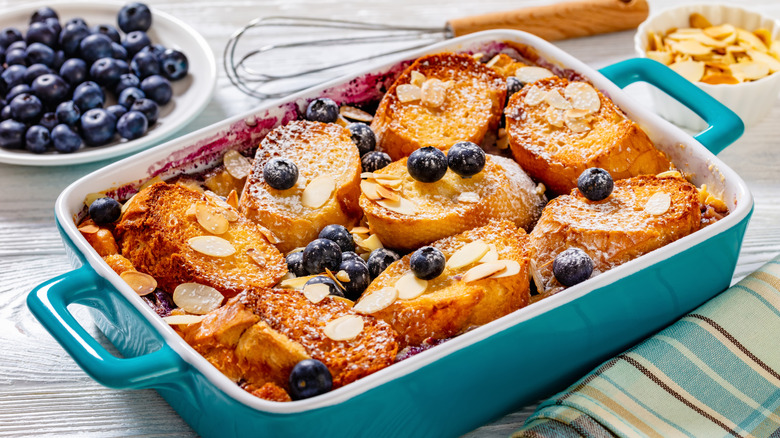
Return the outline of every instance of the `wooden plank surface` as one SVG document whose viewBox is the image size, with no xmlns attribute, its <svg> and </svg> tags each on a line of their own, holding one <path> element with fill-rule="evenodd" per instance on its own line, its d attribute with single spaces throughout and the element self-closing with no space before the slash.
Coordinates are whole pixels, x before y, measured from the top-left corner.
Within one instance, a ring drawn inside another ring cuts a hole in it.
<svg viewBox="0 0 780 438">
<path fill-rule="evenodd" d="M 118 391 L 102 387 L 87 376 L 32 317 L 25 305 L 25 296 L 37 284 L 68 271 L 70 267 L 54 223 L 53 204 L 60 191 L 73 181 L 105 165 L 109 161 L 58 168 L 36 168 L 0 164 L 0 437 L 79 436 L 111 437 L 144 436 L 195 436 L 193 432 L 154 391 Z M 229 35 L 254 17 L 274 15 L 303 15 L 413 25 L 442 26 L 446 19 L 468 15 L 552 3 L 544 0 L 491 0 L 478 2 L 461 0 L 375 0 L 371 2 L 322 0 L 147 0 L 151 6 L 170 13 L 192 26 L 204 36 L 219 60 Z M 744 241 L 735 275 L 736 281 L 780 252 L 780 175 L 777 170 L 780 159 L 780 105 L 775 105 L 765 121 L 749 130 L 739 141 L 718 156 L 746 180 L 755 197 L 755 211 Z M 597 68 L 634 56 L 632 31 L 559 42 L 558 46 Z M 189 132 L 252 108 L 258 101 L 243 95 L 231 86 L 220 64 L 217 92 L 205 111 L 180 132 Z M 516 430 L 533 410 L 531 406 L 501 418 L 468 434 L 469 438 L 502 437 Z M 742 2 L 775 18 L 780 18 L 780 2 L 769 0 Z M 682 0 L 649 0 L 652 11 L 677 4 L 694 2 Z M 98 340 L 104 340 L 83 310 L 77 309 L 78 317 Z M 645 91 L 632 86 L 628 91 L 651 106 Z M 0 10 L 19 4 L 21 0 L 0 0 Z M 285 61 L 305 63 L 305 57 Z"/>
</svg>

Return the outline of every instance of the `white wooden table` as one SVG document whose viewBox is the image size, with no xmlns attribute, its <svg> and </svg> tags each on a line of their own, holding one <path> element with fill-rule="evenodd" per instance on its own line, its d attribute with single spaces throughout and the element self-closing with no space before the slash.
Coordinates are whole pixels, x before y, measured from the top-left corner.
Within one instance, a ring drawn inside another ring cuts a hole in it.
<svg viewBox="0 0 780 438">
<path fill-rule="evenodd" d="M 89 378 L 32 317 L 25 304 L 25 297 L 35 285 L 71 269 L 54 224 L 53 205 L 60 191 L 76 179 L 108 163 L 99 162 L 58 168 L 21 167 L 0 164 L 0 436 L 98 436 L 102 437 L 151 436 L 192 436 L 196 435 L 153 390 L 120 391 L 104 388 Z M 377 0 L 365 3 L 352 0 L 146 0 L 152 7 L 168 12 L 191 25 L 204 36 L 219 60 L 229 34 L 255 17 L 265 15 L 300 15 L 434 26 L 440 26 L 449 18 L 548 3 L 544 0 Z M 749 130 L 740 140 L 721 153 L 720 157 L 746 180 L 755 197 L 755 212 L 747 232 L 735 275 L 735 280 L 757 268 L 780 251 L 780 106 L 776 104 L 765 121 Z M 597 68 L 634 56 L 631 31 L 561 42 L 558 46 Z M 180 132 L 188 132 L 250 109 L 258 102 L 233 88 L 220 68 L 216 93 L 205 111 Z M 468 437 L 506 436 L 519 427 L 533 408 L 528 407 L 475 430 Z M 780 1 L 755 0 L 742 2 L 775 18 L 780 18 Z M 689 0 L 650 0 L 653 11 Z M 81 312 L 83 323 L 96 338 L 102 339 L 85 313 Z M 23 0 L 0 0 L 0 10 L 18 4 Z M 642 89 L 631 91 L 639 99 L 648 99 Z"/>
</svg>

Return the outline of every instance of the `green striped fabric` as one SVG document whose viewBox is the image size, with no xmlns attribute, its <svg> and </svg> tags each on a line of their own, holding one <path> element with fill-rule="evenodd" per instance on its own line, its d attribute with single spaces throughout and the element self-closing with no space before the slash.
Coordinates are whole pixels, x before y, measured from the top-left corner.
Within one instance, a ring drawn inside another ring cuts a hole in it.
<svg viewBox="0 0 780 438">
<path fill-rule="evenodd" d="M 663 331 L 603 364 L 571 387 L 542 403 L 513 438 L 582 436 L 589 437 L 670 437 L 677 436 L 700 437 L 780 437 L 780 256 Z"/>
</svg>

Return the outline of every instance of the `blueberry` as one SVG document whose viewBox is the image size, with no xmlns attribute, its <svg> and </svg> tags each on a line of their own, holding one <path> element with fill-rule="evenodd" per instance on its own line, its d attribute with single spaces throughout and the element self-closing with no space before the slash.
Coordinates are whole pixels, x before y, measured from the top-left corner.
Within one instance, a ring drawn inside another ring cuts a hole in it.
<svg viewBox="0 0 780 438">
<path fill-rule="evenodd" d="M 154 75 L 160 75 L 160 64 L 156 56 L 150 51 L 142 51 L 134 55 L 130 64 L 130 68 L 133 74 L 142 79 Z"/>
<path fill-rule="evenodd" d="M 614 186 L 613 180 L 609 172 L 603 169 L 594 167 L 585 170 L 578 178 L 578 189 L 589 201 L 600 201 L 605 199 L 612 193 Z"/>
<path fill-rule="evenodd" d="M 5 97 L 8 102 L 12 101 L 15 97 L 21 94 L 33 94 L 32 89 L 29 85 L 25 84 L 20 84 L 15 86 L 9 90 Z"/>
<path fill-rule="evenodd" d="M 55 127 L 59 122 L 56 117 L 55 112 L 45 112 L 41 117 L 39 124 L 45 128 L 49 131 Z"/>
<path fill-rule="evenodd" d="M 118 82 L 121 75 L 129 72 L 128 64 L 124 61 L 108 57 L 96 60 L 90 68 L 90 77 L 99 85 L 112 89 L 115 87 Z"/>
<path fill-rule="evenodd" d="M 333 123 L 338 119 L 339 111 L 338 103 L 329 98 L 317 98 L 310 102 L 306 110 L 305 118 L 310 121 L 316 121 L 326 123 Z"/>
<path fill-rule="evenodd" d="M 70 56 L 74 56 L 79 53 L 80 45 L 81 41 L 86 37 L 90 35 L 89 29 L 84 24 L 73 23 L 65 25 L 59 36 L 59 43 L 66 55 Z"/>
<path fill-rule="evenodd" d="M 330 240 L 338 244 L 342 252 L 355 250 L 355 244 L 351 234 L 344 226 L 337 224 L 332 224 L 323 228 L 317 238 Z"/>
<path fill-rule="evenodd" d="M 90 109 L 97 108 L 101 108 L 105 102 L 105 96 L 102 89 L 97 83 L 90 81 L 85 81 L 76 87 L 73 93 L 73 100 L 81 112 L 83 113 Z"/>
<path fill-rule="evenodd" d="M 159 75 L 151 75 L 142 80 L 141 85 L 141 89 L 147 97 L 153 100 L 159 105 L 164 105 L 168 103 L 172 97 L 172 88 L 170 82 L 165 78 Z"/>
<path fill-rule="evenodd" d="M 11 119 L 0 121 L 0 148 L 9 149 L 21 149 L 24 145 L 24 137 L 26 129 L 26 125 L 24 123 Z"/>
<path fill-rule="evenodd" d="M 519 91 L 524 87 L 525 83 L 524 83 L 514 76 L 508 77 L 506 82 L 507 90 L 507 99 Z"/>
<path fill-rule="evenodd" d="M 448 162 L 445 154 L 441 151 L 434 147 L 429 146 L 418 149 L 411 153 L 408 158 L 407 165 L 408 172 L 415 180 L 427 183 L 438 181 L 446 174 Z"/>
<path fill-rule="evenodd" d="M 5 57 L 7 65 L 19 65 L 26 66 L 27 62 L 26 49 L 16 48 L 14 49 L 9 49 L 6 53 Z"/>
<path fill-rule="evenodd" d="M 294 162 L 288 159 L 275 157 L 268 161 L 263 168 L 263 177 L 266 183 L 273 188 L 279 190 L 285 190 L 295 186 L 298 178 L 298 169 Z"/>
<path fill-rule="evenodd" d="M 329 291 L 329 295 L 344 297 L 344 293 L 335 281 L 329 277 L 325 275 L 317 275 L 308 280 L 304 286 L 304 290 L 308 285 L 315 284 L 323 284 L 327 285 Z"/>
<path fill-rule="evenodd" d="M 374 132 L 367 124 L 358 122 L 348 124 L 346 127 L 351 131 L 351 139 L 356 145 L 359 151 L 361 157 L 369 152 L 374 150 L 376 146 L 376 137 Z"/>
<path fill-rule="evenodd" d="M 148 121 L 148 124 L 151 128 L 157 120 L 159 115 L 159 106 L 155 102 L 150 99 L 147 98 L 137 99 L 128 110 L 134 110 L 142 112 L 146 117 Z"/>
<path fill-rule="evenodd" d="M 569 248 L 556 256 L 553 262 L 553 273 L 558 282 L 565 286 L 572 286 L 586 280 L 591 276 L 594 267 L 594 263 L 590 256 L 582 250 L 577 248 Z"/>
<path fill-rule="evenodd" d="M 26 42 L 22 40 L 23 41 L 16 41 L 12 43 L 7 47 L 6 52 L 13 50 L 19 50 L 17 49 L 25 50 L 27 46 Z"/>
<path fill-rule="evenodd" d="M 117 104 L 107 107 L 106 109 L 117 121 L 125 114 L 127 113 L 127 109 L 124 106 Z M 120 134 L 121 136 L 121 131 Z"/>
<path fill-rule="evenodd" d="M 116 126 L 117 131 L 121 137 L 130 140 L 138 138 L 144 135 L 148 129 L 148 122 L 144 114 L 139 111 L 132 110 L 134 111 L 129 111 L 119 117 Z"/>
<path fill-rule="evenodd" d="M 32 86 L 33 92 L 45 103 L 51 105 L 60 103 L 68 97 L 70 90 L 70 86 L 64 79 L 57 75 L 53 74 L 45 74 L 38 77 L 33 81 Z"/>
<path fill-rule="evenodd" d="M 118 14 L 117 19 L 118 26 L 123 32 L 128 33 L 134 31 L 146 31 L 151 27 L 152 21 L 152 15 L 150 10 L 147 5 L 139 2 L 134 2 L 126 5 L 121 8 Z"/>
<path fill-rule="evenodd" d="M 5 59 L 6 49 L 0 46 L 0 73 L 2 73 L 3 65 L 5 63 Z"/>
<path fill-rule="evenodd" d="M 304 268 L 311 274 L 317 274 L 325 272 L 326 268 L 336 273 L 341 262 L 341 251 L 338 244 L 330 240 L 318 238 L 309 243 L 305 248 L 303 252 L 303 260 Z"/>
<path fill-rule="evenodd" d="M 360 259 L 362 262 L 363 260 L 358 254 L 353 251 L 342 251 L 342 263 L 347 260 L 354 259 Z"/>
<path fill-rule="evenodd" d="M 447 152 L 447 159 L 449 168 L 454 172 L 462 177 L 467 178 L 477 174 L 484 168 L 486 160 L 485 153 L 480 146 L 474 143 L 466 141 L 462 141 L 454 144 Z"/>
<path fill-rule="evenodd" d="M 72 58 L 66 60 L 60 68 L 59 71 L 60 76 L 68 82 L 71 86 L 75 86 L 85 81 L 88 76 L 88 71 L 86 62 L 84 60 L 77 58 Z"/>
<path fill-rule="evenodd" d="M 6 105 L 5 104 L 0 112 L 0 121 L 5 120 L 12 119 L 13 117 L 12 115 L 10 106 Z"/>
<path fill-rule="evenodd" d="M 151 53 L 159 60 L 166 49 L 163 45 L 159 44 L 150 44 L 150 45 L 143 48 L 139 53 Z"/>
<path fill-rule="evenodd" d="M 162 53 L 158 57 L 162 74 L 164 76 L 170 80 L 175 81 L 183 78 L 187 75 L 189 63 L 185 54 L 180 51 L 173 49 L 167 49 Z"/>
<path fill-rule="evenodd" d="M 115 134 L 117 121 L 113 116 L 104 109 L 100 108 L 95 108 L 87 111 L 80 117 L 80 129 L 84 142 L 89 146 L 99 146 L 109 143 L 113 138 Z"/>
<path fill-rule="evenodd" d="M 296 364 L 291 371 L 288 382 L 290 389 L 290 395 L 293 400 L 299 400 L 312 397 L 329 392 L 332 388 L 332 376 L 326 365 L 315 359 L 304 359 Z"/>
<path fill-rule="evenodd" d="M 339 267 L 340 271 L 345 271 L 350 281 L 341 283 L 345 289 L 345 296 L 351 300 L 356 301 L 368 286 L 371 279 L 368 265 L 359 257 L 355 258 L 352 258 L 342 261 Z"/>
<path fill-rule="evenodd" d="M 0 31 L 0 47 L 7 48 L 11 44 L 17 41 L 22 41 L 23 39 L 22 33 L 18 29 L 11 27 L 6 27 Z"/>
<path fill-rule="evenodd" d="M 66 28 L 68 25 L 75 24 L 82 25 L 86 28 L 88 28 L 88 24 L 87 23 L 83 18 L 79 17 L 75 17 L 70 19 L 65 23 Z"/>
<path fill-rule="evenodd" d="M 90 34 L 82 39 L 79 44 L 79 51 L 81 58 L 85 60 L 87 64 L 91 64 L 101 58 L 111 57 L 113 51 L 110 38 L 102 34 Z"/>
<path fill-rule="evenodd" d="M 56 18 L 51 17 L 47 19 L 43 22 L 53 29 L 58 41 L 59 35 L 62 31 L 62 27 L 58 19 Z"/>
<path fill-rule="evenodd" d="M 132 31 L 126 35 L 122 43 L 123 46 L 127 52 L 128 56 L 132 58 L 142 49 L 147 46 L 151 44 L 151 41 L 147 34 L 143 31 Z"/>
<path fill-rule="evenodd" d="M 120 59 L 126 61 L 127 61 L 128 57 L 127 51 L 120 43 L 112 42 L 111 46 L 112 48 L 112 57 L 115 59 Z"/>
<path fill-rule="evenodd" d="M 74 101 L 65 101 L 58 105 L 55 111 L 55 115 L 59 123 L 65 124 L 70 126 L 74 126 L 78 121 L 81 115 L 81 111 Z"/>
<path fill-rule="evenodd" d="M 439 249 L 431 246 L 425 246 L 415 251 L 411 256 L 410 263 L 410 267 L 415 276 L 421 279 L 427 280 L 431 280 L 437 277 L 444 271 L 445 265 L 445 257 Z"/>
<path fill-rule="evenodd" d="M 49 18 L 58 19 L 58 15 L 52 8 L 48 7 L 41 7 L 35 11 L 32 15 L 30 19 L 30 23 L 41 22 L 45 22 Z"/>
<path fill-rule="evenodd" d="M 287 269 L 297 277 L 305 276 L 308 275 L 308 271 L 304 268 L 303 263 L 303 255 L 302 251 L 300 251 L 291 253 L 286 256 Z"/>
<path fill-rule="evenodd" d="M 123 90 L 119 95 L 117 100 L 119 104 L 129 109 L 137 100 L 145 98 L 144 92 L 138 88 L 130 87 Z"/>
<path fill-rule="evenodd" d="M 97 199 L 90 204 L 89 209 L 89 215 L 96 224 L 101 225 L 113 223 L 118 220 L 121 214 L 121 204 L 112 198 L 108 197 L 103 197 Z"/>
<path fill-rule="evenodd" d="M 380 248 L 373 250 L 369 256 L 367 263 L 372 280 L 377 277 L 392 263 L 400 259 L 400 257 L 396 252 L 383 248 Z"/>
<path fill-rule="evenodd" d="M 51 141 L 56 151 L 63 153 L 71 153 L 82 148 L 83 144 L 83 140 L 70 126 L 63 124 L 58 124 L 51 132 Z"/>
<path fill-rule="evenodd" d="M 101 24 L 93 26 L 90 30 L 90 33 L 95 34 L 101 34 L 105 35 L 110 38 L 112 42 L 120 43 L 121 39 L 120 35 L 118 31 L 114 26 L 107 24 Z"/>
<path fill-rule="evenodd" d="M 388 154 L 384 152 L 378 151 L 372 151 L 367 153 L 362 157 L 361 162 L 363 172 L 374 172 L 385 167 L 390 164 L 392 160 Z"/>
<path fill-rule="evenodd" d="M 23 84 L 27 68 L 26 66 L 20 65 L 9 65 L 3 72 L 0 76 L 5 81 L 6 89 L 10 90 L 17 85 Z"/>
<path fill-rule="evenodd" d="M 48 24 L 43 22 L 37 22 L 31 24 L 28 29 L 26 34 L 25 41 L 28 45 L 37 42 L 50 47 L 56 47 L 58 40 L 58 35 L 55 29 Z"/>
<path fill-rule="evenodd" d="M 115 94 L 118 95 L 125 89 L 131 87 L 140 88 L 141 81 L 135 74 L 131 73 L 127 73 L 120 76 L 119 80 L 114 90 Z"/>
<path fill-rule="evenodd" d="M 9 104 L 14 119 L 18 121 L 28 123 L 36 121 L 39 119 L 43 111 L 43 105 L 40 99 L 34 95 L 25 93 L 23 93 L 14 97 Z"/>
<path fill-rule="evenodd" d="M 55 51 L 50 47 L 38 42 L 34 42 L 26 47 L 25 54 L 28 65 L 37 64 L 43 64 L 49 67 L 54 66 L 55 56 Z"/>
<path fill-rule="evenodd" d="M 29 151 L 35 153 L 42 153 L 46 151 L 51 144 L 50 133 L 48 129 L 40 125 L 32 125 L 27 131 L 25 135 L 25 148 Z"/>
<path fill-rule="evenodd" d="M 54 73 L 52 69 L 47 66 L 43 64 L 33 64 L 27 68 L 24 78 L 24 83 L 31 84 L 35 78 L 44 74 L 50 73 Z"/>
</svg>

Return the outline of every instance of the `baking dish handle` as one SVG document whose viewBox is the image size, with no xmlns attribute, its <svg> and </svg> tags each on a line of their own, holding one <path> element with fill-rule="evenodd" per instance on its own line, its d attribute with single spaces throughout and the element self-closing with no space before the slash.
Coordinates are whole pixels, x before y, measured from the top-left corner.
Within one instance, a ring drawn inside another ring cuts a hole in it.
<svg viewBox="0 0 780 438">
<path fill-rule="evenodd" d="M 149 388 L 170 380 L 171 376 L 178 375 L 186 370 L 188 366 L 167 344 L 162 343 L 161 348 L 145 355 L 129 358 L 119 358 L 114 356 L 96 341 L 78 322 L 67 308 L 68 304 L 87 301 L 91 303 L 105 301 L 105 295 L 111 293 L 111 288 L 104 287 L 104 280 L 95 273 L 87 264 L 80 268 L 46 281 L 31 291 L 27 298 L 27 304 L 32 313 L 55 339 L 73 358 L 80 367 L 95 380 L 108 387 L 123 389 Z"/>
<path fill-rule="evenodd" d="M 599 69 L 601 73 L 621 88 L 638 81 L 646 82 L 658 88 L 675 99 L 701 117 L 709 125 L 706 129 L 694 137 L 698 141 L 714 154 L 717 154 L 739 138 L 744 133 L 744 125 L 742 121 L 734 112 L 711 96 L 660 62 L 645 58 L 634 58 Z"/>
</svg>

